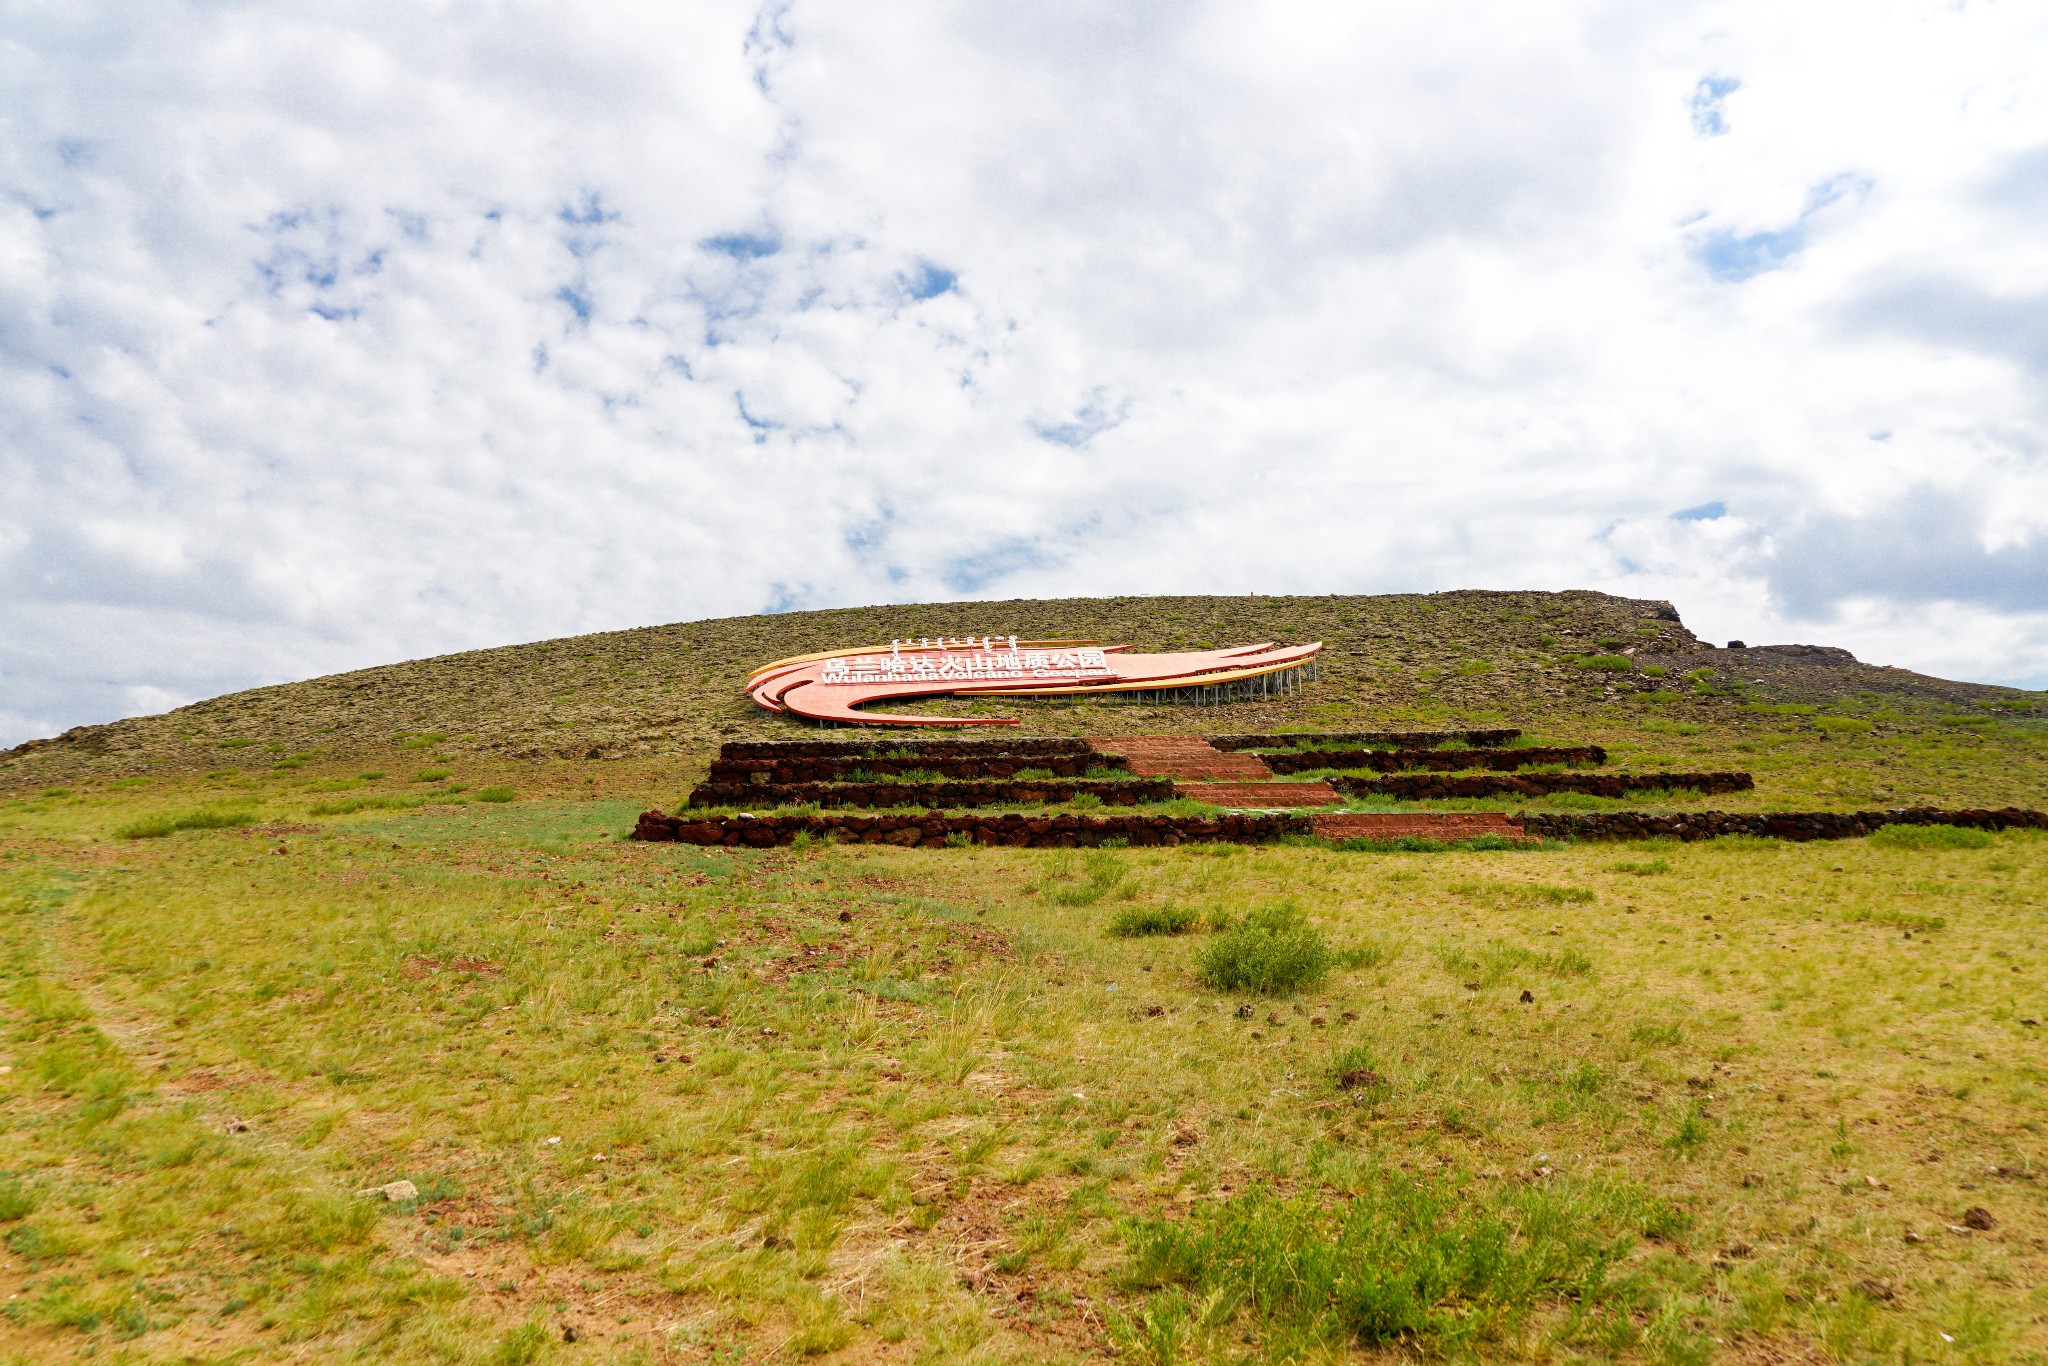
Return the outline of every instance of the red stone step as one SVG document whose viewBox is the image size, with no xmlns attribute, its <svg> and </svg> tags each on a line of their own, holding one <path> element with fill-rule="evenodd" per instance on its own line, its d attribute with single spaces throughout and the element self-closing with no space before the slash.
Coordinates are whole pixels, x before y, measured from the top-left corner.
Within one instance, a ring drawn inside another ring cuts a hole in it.
<svg viewBox="0 0 2048 1366">
<path fill-rule="evenodd" d="M 1343 797 L 1323 782 L 1175 782 L 1175 791 L 1178 796 L 1225 807 L 1246 808 L 1287 808 L 1338 804 Z"/>
<path fill-rule="evenodd" d="M 1220 751 L 1200 737 L 1180 736 L 1093 737 L 1089 743 L 1099 751 L 1124 754 L 1132 772 L 1141 777 L 1259 782 L 1272 776 L 1269 768 L 1255 755 Z"/>
<path fill-rule="evenodd" d="M 1312 829 L 1317 836 L 1331 840 L 1423 838 L 1449 842 L 1488 835 L 1519 841 L 1538 842 L 1500 812 L 1472 812 L 1440 813 L 1418 812 L 1414 813 L 1380 813 L 1320 814 L 1312 817 Z"/>
</svg>

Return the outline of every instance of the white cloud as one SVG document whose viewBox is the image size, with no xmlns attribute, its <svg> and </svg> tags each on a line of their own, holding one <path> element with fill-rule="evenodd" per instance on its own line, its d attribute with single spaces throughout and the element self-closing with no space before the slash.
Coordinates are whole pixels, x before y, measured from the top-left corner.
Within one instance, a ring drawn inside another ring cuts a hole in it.
<svg viewBox="0 0 2048 1366">
<path fill-rule="evenodd" d="M 2032 226 L 2048 180 L 2041 79 L 2048 15 L 2022 4 L 1575 4 L 831 6 L 821 4 L 228 6 L 104 2 L 15 13 L 0 52 L 0 741 L 261 681 L 550 634 L 757 609 L 965 595 L 1585 586 L 1674 598 L 1705 635 L 1844 642 L 1869 657 L 2007 681 L 2048 681 L 2041 378 L 2048 254 Z"/>
</svg>

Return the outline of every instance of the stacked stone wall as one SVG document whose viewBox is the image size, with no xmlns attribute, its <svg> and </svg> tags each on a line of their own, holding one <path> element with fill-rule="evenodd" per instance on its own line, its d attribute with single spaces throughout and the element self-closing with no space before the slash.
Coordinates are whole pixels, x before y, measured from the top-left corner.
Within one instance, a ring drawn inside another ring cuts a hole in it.
<svg viewBox="0 0 2048 1366">
<path fill-rule="evenodd" d="M 908 752 L 922 759 L 939 759 L 1002 756 L 1028 758 L 1062 755 L 1087 756 L 1095 752 L 1085 739 L 1046 738 L 925 740 L 893 737 L 858 741 L 733 741 L 721 745 L 720 760 L 787 760 L 817 758 L 855 758 L 882 753 Z"/>
<path fill-rule="evenodd" d="M 1286 748 L 1308 741 L 1403 748 L 1428 748 L 1456 742 L 1483 747 L 1509 744 L 1523 733 L 1518 728 L 1458 731 L 1401 732 L 1382 731 L 1217 735 L 1207 737 L 1208 743 L 1220 750 L 1235 751 L 1251 749 Z"/>
<path fill-rule="evenodd" d="M 1574 793 L 1613 798 L 1625 797 L 1629 792 L 1668 789 L 1688 789 L 1704 793 L 1726 793 L 1754 789 L 1753 776 L 1744 772 L 1585 774 L 1581 773 L 1495 774 L 1474 775 L 1398 774 L 1374 779 L 1337 777 L 1328 780 L 1331 787 L 1350 796 L 1384 796 L 1408 800 L 1428 800 L 1506 796 L 1542 797 L 1557 793 Z"/>
<path fill-rule="evenodd" d="M 1209 820 L 1144 815 L 1074 816 L 950 816 L 937 812 L 897 816 L 803 815 L 701 819 L 650 811 L 641 814 L 632 839 L 709 846 L 764 848 L 789 845 L 801 834 L 844 841 L 914 847 L 944 847 L 953 842 L 1015 847 L 1094 847 L 1112 839 L 1138 846 L 1169 846 L 1192 842 L 1258 842 L 1311 833 L 1308 818 L 1291 815 L 1231 815 Z"/>
<path fill-rule="evenodd" d="M 1460 750 L 1428 749 L 1370 750 L 1312 750 L 1259 756 L 1274 774 L 1284 775 L 1322 769 L 1365 769 L 1388 774 L 1411 770 L 1453 771 L 1478 769 L 1502 772 L 1554 763 L 1600 765 L 1607 761 L 1607 752 L 1599 745 L 1563 747 L 1532 747 L 1520 749 L 1479 748 Z"/>
<path fill-rule="evenodd" d="M 1713 811 L 1678 813 L 1614 812 L 1592 813 L 1527 813 L 1513 817 L 1528 833 L 1548 838 L 1590 840 L 1668 838 L 1690 841 L 1737 835 L 1804 841 L 1864 837 L 1887 825 L 1951 825 L 1985 830 L 2048 829 L 2048 812 L 2011 807 L 1999 809 L 1910 808 L 1890 811 L 1733 813 Z"/>
<path fill-rule="evenodd" d="M 894 759 L 863 757 L 792 757 L 717 759 L 710 765 L 709 782 L 720 785 L 751 782 L 762 784 L 841 781 L 855 772 L 877 777 L 892 777 L 915 771 L 936 774 L 949 779 L 1008 779 L 1025 770 L 1040 770 L 1060 778 L 1080 778 L 1091 769 L 1128 770 L 1124 756 L 1084 753 L 1040 756 L 957 757 Z"/>
<path fill-rule="evenodd" d="M 1165 801 L 1177 796 L 1171 778 L 1118 781 L 1061 780 L 848 783 L 844 782 L 738 783 L 705 783 L 692 790 L 690 807 L 816 805 L 831 807 L 967 807 L 1010 804 L 1046 804 L 1070 801 L 1077 795 L 1090 794 L 1111 805 L 1132 805 L 1142 801 Z"/>
</svg>

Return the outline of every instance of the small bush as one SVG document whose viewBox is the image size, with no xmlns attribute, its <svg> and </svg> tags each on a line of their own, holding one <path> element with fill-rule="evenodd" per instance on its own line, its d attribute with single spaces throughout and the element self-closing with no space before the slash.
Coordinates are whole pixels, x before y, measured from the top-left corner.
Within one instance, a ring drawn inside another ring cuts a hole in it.
<svg viewBox="0 0 2048 1366">
<path fill-rule="evenodd" d="M 1109 934 L 1120 937 L 1133 937 L 1184 934 L 1194 929 L 1200 919 L 1196 912 L 1184 907 L 1148 907 L 1130 906 L 1118 910 L 1111 918 L 1107 927 Z"/>
<path fill-rule="evenodd" d="M 1253 912 L 1242 922 L 1220 933 L 1194 955 L 1197 979 L 1214 989 L 1265 994 L 1283 994 L 1321 982 L 1335 964 L 1335 956 L 1319 931 L 1300 920 L 1293 908 L 1282 906 Z"/>
<path fill-rule="evenodd" d="M 1472 659 L 1459 664 L 1454 671 L 1459 676 L 1472 676 L 1490 674 L 1496 671 L 1496 667 L 1492 661 L 1484 659 Z"/>
<path fill-rule="evenodd" d="M 414 775 L 412 782 L 431 783 L 443 781 L 451 776 L 452 770 L 445 768 L 428 768 L 420 771 Z"/>
<path fill-rule="evenodd" d="M 1989 831 L 1943 824 L 1915 825 L 1891 824 L 1882 827 L 1869 837 L 1870 843 L 1884 847 L 1920 850 L 1976 849 L 1994 844 L 1995 836 Z"/>
<path fill-rule="evenodd" d="M 1670 670 L 1665 666 L 1652 664 L 1643 666 L 1640 671 L 1646 676 L 1656 678 L 1662 678 L 1667 676 Z"/>
<path fill-rule="evenodd" d="M 128 839 L 163 838 L 179 831 L 235 828 L 250 825 L 256 820 L 255 812 L 245 808 L 208 808 L 146 817 L 117 828 L 114 832 L 117 838 Z"/>
<path fill-rule="evenodd" d="M 1623 672 L 1632 670 L 1633 664 L 1627 657 L 1614 654 L 1599 654 L 1576 658 L 1575 662 L 1578 667 L 1589 670 L 1615 672 Z"/>
<path fill-rule="evenodd" d="M 1871 732 L 1875 729 L 1874 722 L 1855 718 L 1820 716 L 1815 718 L 1814 725 L 1822 731 L 1841 734 L 1858 734 Z"/>
<path fill-rule="evenodd" d="M 515 792 L 508 786 L 490 786 L 478 790 L 474 795 L 476 800 L 491 803 L 506 803 L 515 800 Z"/>
<path fill-rule="evenodd" d="M 35 1191 L 16 1180 L 10 1179 L 0 1182 L 0 1222 L 15 1222 L 24 1218 L 36 1208 L 39 1201 Z"/>
</svg>

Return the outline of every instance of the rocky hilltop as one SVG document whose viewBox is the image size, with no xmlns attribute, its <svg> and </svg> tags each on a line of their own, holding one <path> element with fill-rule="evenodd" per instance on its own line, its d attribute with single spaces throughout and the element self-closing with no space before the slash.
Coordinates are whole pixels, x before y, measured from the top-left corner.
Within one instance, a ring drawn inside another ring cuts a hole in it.
<svg viewBox="0 0 2048 1366">
<path fill-rule="evenodd" d="M 1326 641 L 1320 679 L 1296 697 L 1211 708 L 948 700 L 918 706 L 1022 718 L 1022 733 L 1056 735 L 1338 727 L 1382 717 L 1557 719 L 1639 693 L 1684 689 L 1687 707 L 1733 707 L 1746 698 L 1810 703 L 1869 693 L 1938 704 L 2013 708 L 2041 696 L 1862 664 L 1846 651 L 1812 644 L 1720 648 L 1696 639 L 1671 604 L 1593 593 L 1459 591 L 1425 595 L 1293 597 L 1144 597 L 944 603 L 831 610 L 687 622 L 446 655 L 225 695 L 157 715 L 80 728 L 0 753 L 0 786 L 17 787 L 91 773 L 210 768 L 260 754 L 368 755 L 421 739 L 443 751 L 519 759 L 600 759 L 700 753 L 724 739 L 809 733 L 757 711 L 740 692 L 749 670 L 778 657 L 925 635 L 1009 634 L 1093 638 L 1147 650 L 1195 649 L 1258 642 Z M 1709 669 L 1718 694 L 1701 696 L 1682 676 Z M 1583 667 L 1592 656 L 1609 656 L 1609 668 Z"/>
</svg>

